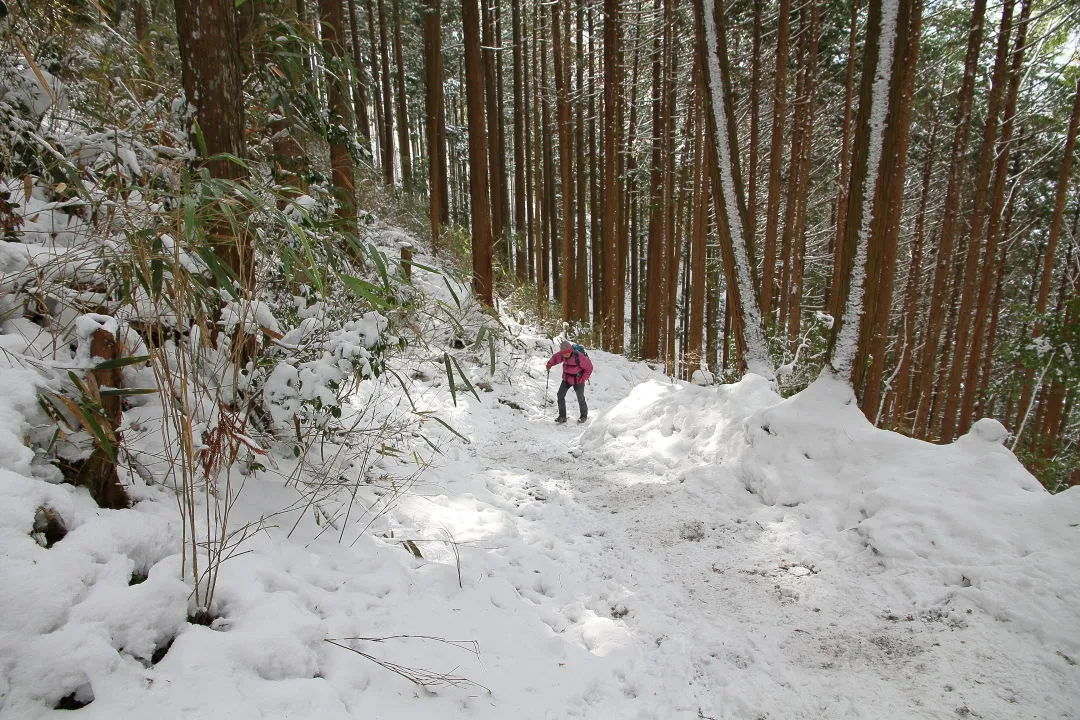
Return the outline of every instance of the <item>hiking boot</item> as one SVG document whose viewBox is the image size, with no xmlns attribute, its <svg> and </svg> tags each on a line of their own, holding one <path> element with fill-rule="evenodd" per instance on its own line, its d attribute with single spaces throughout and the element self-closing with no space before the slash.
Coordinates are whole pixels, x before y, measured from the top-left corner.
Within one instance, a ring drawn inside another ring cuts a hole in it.
<svg viewBox="0 0 1080 720">
<path fill-rule="evenodd" d="M 555 419 L 555 422 L 561 424 L 566 422 L 567 418 L 564 416 L 560 416 Z"/>
<path fill-rule="evenodd" d="M 584 423 L 587 421 L 587 417 L 581 417 L 577 420 L 579 424 Z"/>
</svg>

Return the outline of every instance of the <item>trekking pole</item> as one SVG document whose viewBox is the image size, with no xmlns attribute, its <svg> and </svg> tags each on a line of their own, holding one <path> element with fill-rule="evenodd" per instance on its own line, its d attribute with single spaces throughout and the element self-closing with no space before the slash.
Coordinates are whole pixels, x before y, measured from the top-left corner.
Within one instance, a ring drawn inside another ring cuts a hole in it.
<svg viewBox="0 0 1080 720">
<path fill-rule="evenodd" d="M 547 381 L 545 389 L 545 405 L 549 403 L 550 377 L 550 367 L 547 370 Z"/>
</svg>

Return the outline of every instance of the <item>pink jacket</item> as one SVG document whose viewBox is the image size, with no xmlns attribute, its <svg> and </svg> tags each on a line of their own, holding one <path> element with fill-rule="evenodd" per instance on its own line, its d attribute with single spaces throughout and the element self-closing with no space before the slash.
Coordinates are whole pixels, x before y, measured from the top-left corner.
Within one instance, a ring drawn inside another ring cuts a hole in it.
<svg viewBox="0 0 1080 720">
<path fill-rule="evenodd" d="M 589 378 L 593 370 L 593 366 L 587 355 L 574 351 L 566 359 L 560 350 L 550 358 L 546 365 L 548 370 L 557 364 L 563 364 L 563 381 L 572 386 L 585 383 Z"/>
</svg>

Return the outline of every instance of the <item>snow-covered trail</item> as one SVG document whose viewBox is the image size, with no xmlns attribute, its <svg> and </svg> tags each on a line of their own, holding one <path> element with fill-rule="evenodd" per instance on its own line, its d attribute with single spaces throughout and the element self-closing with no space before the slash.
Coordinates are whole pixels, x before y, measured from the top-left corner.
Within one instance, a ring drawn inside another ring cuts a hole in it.
<svg viewBox="0 0 1080 720">
<path fill-rule="evenodd" d="M 552 388 L 546 403 L 544 366 L 551 344 L 522 330 L 519 342 L 505 348 L 493 375 L 474 352 L 459 353 L 480 397 L 458 390 L 456 405 L 438 369 L 443 351 L 419 348 L 395 369 L 418 380 L 407 402 L 391 383 L 369 383 L 356 405 L 430 409 L 470 440 L 465 444 L 436 426 L 444 451 L 412 486 L 413 456 L 387 452 L 362 469 L 333 455 L 310 469 L 360 479 L 325 502 L 318 518 L 283 472 L 292 457 L 284 445 L 267 462 L 280 468 L 248 476 L 229 527 L 258 527 L 220 571 L 211 628 L 186 622 L 190 589 L 179 578 L 179 530 L 171 491 L 151 485 L 131 510 L 103 512 L 81 491 L 0 470 L 0 720 L 67 717 L 61 699 L 90 700 L 79 717 L 108 719 L 245 720 L 380 718 L 490 720 L 636 719 L 815 720 L 1080 718 L 1080 571 L 1074 551 L 1080 520 L 1080 490 L 1049 497 L 1000 444 L 1000 427 L 988 420 L 951 446 L 932 446 L 872 428 L 851 401 L 850 388 L 825 380 L 782 402 L 759 377 L 705 389 L 670 381 L 642 364 L 594 350 L 588 424 L 555 425 Z M 38 545 L 27 531 L 43 503 L 60 510 L 72 527 L 51 549 Z"/>
<path fill-rule="evenodd" d="M 936 718 L 957 716 L 1012 717 L 1017 704 L 1031 709 L 1030 717 L 1056 717 L 1053 685 L 1039 678 L 1040 666 L 1013 655 L 1009 629 L 967 622 L 945 592 L 939 605 L 910 613 L 910 599 L 856 533 L 842 533 L 823 545 L 801 508 L 764 505 L 739 477 L 739 463 L 695 462 L 690 446 L 663 444 L 688 428 L 662 428 L 651 447 L 610 447 L 614 424 L 607 414 L 652 374 L 646 368 L 594 351 L 597 371 L 587 393 L 592 418 L 586 426 L 553 424 L 554 406 L 543 404 L 543 356 L 533 358 L 513 394 L 520 411 L 486 397 L 456 420 L 474 442 L 431 478 L 448 482 L 430 502 L 453 504 L 457 492 L 474 499 L 481 514 L 501 514 L 502 532 L 477 542 L 488 550 L 486 577 L 509 577 L 511 597 L 502 586 L 490 597 L 496 615 L 510 613 L 524 626 L 503 658 L 501 648 L 481 640 L 485 666 L 492 662 L 505 672 L 483 673 L 494 694 L 490 717 Z M 730 414 L 715 421 L 739 424 L 756 404 L 733 395 Z M 462 552 L 463 571 L 467 576 L 476 553 Z M 1044 685 L 1049 696 L 1039 699 L 1024 693 Z M 467 532 L 469 521 L 459 516 L 458 532 Z M 496 385 L 494 395 L 510 391 Z"/>
</svg>

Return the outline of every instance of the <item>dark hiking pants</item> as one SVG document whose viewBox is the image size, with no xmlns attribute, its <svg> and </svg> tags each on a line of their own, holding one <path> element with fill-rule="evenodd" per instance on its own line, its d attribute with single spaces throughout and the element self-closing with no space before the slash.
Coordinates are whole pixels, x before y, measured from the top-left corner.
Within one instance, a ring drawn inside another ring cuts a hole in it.
<svg viewBox="0 0 1080 720">
<path fill-rule="evenodd" d="M 557 395 L 558 405 L 559 417 L 566 417 L 566 395 L 568 390 L 573 387 L 577 397 L 580 413 L 580 418 L 586 418 L 588 413 L 588 408 L 586 403 L 583 384 L 579 383 L 572 386 L 564 380 L 561 384 Z"/>
</svg>

